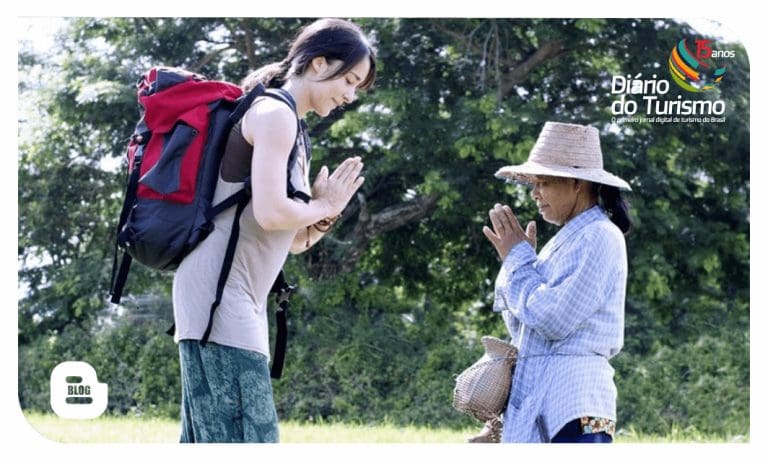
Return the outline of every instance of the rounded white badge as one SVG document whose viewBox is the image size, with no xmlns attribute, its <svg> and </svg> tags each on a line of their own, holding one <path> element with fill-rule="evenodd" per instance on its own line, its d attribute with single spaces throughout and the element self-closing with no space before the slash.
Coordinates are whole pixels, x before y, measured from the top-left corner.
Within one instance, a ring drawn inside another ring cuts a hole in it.
<svg viewBox="0 0 768 462">
<path fill-rule="evenodd" d="M 81 361 L 68 361 L 58 364 L 51 373 L 50 382 L 50 390 L 51 406 L 53 410 L 59 417 L 67 419 L 92 419 L 98 417 L 106 410 L 108 399 L 108 385 L 98 382 L 96 371 L 89 363 Z"/>
</svg>

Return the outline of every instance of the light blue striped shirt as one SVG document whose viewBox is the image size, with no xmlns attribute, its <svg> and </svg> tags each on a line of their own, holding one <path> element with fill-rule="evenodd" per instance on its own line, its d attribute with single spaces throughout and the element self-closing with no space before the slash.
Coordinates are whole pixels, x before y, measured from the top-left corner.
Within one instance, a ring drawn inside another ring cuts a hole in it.
<svg viewBox="0 0 768 462">
<path fill-rule="evenodd" d="M 538 256 L 525 240 L 513 247 L 505 259 L 496 280 L 494 310 L 502 313 L 514 345 L 518 348 L 518 358 L 508 405 L 504 415 L 502 442 L 547 442 L 569 421 L 584 416 L 606 417 L 616 421 L 616 389 L 613 379 L 614 371 L 607 360 L 619 352 L 623 344 L 624 314 L 627 273 L 626 245 L 622 232 L 612 223 L 599 206 L 594 206 L 573 218 L 542 248 Z"/>
</svg>

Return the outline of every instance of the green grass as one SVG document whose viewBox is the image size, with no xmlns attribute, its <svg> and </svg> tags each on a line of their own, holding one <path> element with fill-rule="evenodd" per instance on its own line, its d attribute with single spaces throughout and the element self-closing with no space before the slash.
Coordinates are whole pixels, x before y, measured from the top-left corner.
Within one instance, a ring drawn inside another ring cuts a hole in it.
<svg viewBox="0 0 768 462">
<path fill-rule="evenodd" d="M 53 441 L 72 443 L 178 443 L 180 426 L 179 422 L 169 419 L 102 416 L 92 420 L 64 420 L 53 414 L 25 413 L 28 422 L 38 433 Z M 411 426 L 402 427 L 391 424 L 384 424 L 373 426 L 338 423 L 322 423 L 318 424 L 289 422 L 280 422 L 279 426 L 281 443 L 462 443 L 480 429 L 481 425 L 465 431 Z"/>
<path fill-rule="evenodd" d="M 616 442 L 629 443 L 749 443 L 749 435 L 717 435 L 707 434 L 692 428 L 681 428 L 673 426 L 671 433 L 664 435 L 651 435 L 639 433 L 632 428 L 620 429 L 616 437 Z"/>
<path fill-rule="evenodd" d="M 53 414 L 25 413 L 28 422 L 38 433 L 53 441 L 72 443 L 177 443 L 179 435 L 179 422 L 170 419 L 102 416 L 92 420 L 64 420 Z M 481 425 L 463 430 L 457 430 L 411 426 L 399 426 L 388 423 L 372 426 L 359 424 L 337 423 L 316 423 L 280 422 L 280 443 L 463 443 L 480 429 Z M 622 429 L 617 436 L 616 443 L 680 443 L 703 442 L 713 443 L 734 442 L 749 442 L 749 437 L 712 436 L 691 430 L 676 429 L 668 436 L 641 435 L 632 430 Z"/>
</svg>

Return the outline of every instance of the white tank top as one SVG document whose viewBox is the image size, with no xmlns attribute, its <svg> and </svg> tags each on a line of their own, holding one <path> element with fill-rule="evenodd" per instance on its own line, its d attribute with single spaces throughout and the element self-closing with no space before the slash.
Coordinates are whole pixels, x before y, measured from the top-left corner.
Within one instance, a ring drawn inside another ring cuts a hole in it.
<svg viewBox="0 0 768 462">
<path fill-rule="evenodd" d="M 285 262 L 297 230 L 266 231 L 255 221 L 250 201 L 240 217 L 240 233 L 230 273 L 224 289 L 221 302 L 215 312 L 209 341 L 219 344 L 259 352 L 270 358 L 268 326 L 268 294 L 277 275 Z M 227 244 L 229 238 L 236 207 L 231 207 L 214 219 L 215 228 L 208 237 L 193 250 L 182 262 L 174 276 L 172 297 L 174 310 L 175 329 L 174 342 L 186 339 L 201 340 L 206 329 Z M 295 189 L 311 196 L 308 174 L 309 170 L 302 147 L 291 173 L 291 181 Z M 242 183 L 234 183 L 223 180 L 220 173 L 214 197 L 214 205 L 244 187 Z"/>
</svg>

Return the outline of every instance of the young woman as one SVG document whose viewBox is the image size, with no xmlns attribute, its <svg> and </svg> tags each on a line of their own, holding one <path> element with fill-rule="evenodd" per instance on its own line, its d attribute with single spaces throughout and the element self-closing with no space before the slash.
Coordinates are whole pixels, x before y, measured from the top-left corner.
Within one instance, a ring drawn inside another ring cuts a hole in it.
<svg viewBox="0 0 768 462">
<path fill-rule="evenodd" d="M 269 291 L 289 252 L 303 252 L 323 237 L 363 182 L 361 157 L 346 158 L 331 175 L 325 165 L 309 187 L 309 145 L 303 118 L 311 111 L 325 117 L 333 110 L 355 100 L 357 91 L 371 87 L 375 77 L 375 52 L 362 31 L 351 22 L 335 19 L 321 19 L 303 28 L 296 37 L 285 59 L 253 72 L 242 82 L 245 92 L 259 84 L 279 91 L 288 101 L 266 96 L 257 97 L 241 122 L 232 129 L 224 154 L 213 203 L 226 198 L 244 186 L 244 181 L 249 175 L 253 199 L 239 220 L 239 238 L 220 304 L 214 314 L 208 343 L 204 347 L 200 342 L 206 329 L 223 257 L 234 219 L 235 210 L 228 210 L 216 218 L 214 231 L 182 262 L 175 275 L 173 289 L 175 340 L 179 344 L 182 386 L 182 442 L 278 442 L 277 418 L 270 379 L 267 298 Z M 288 197 L 288 188 L 311 197 L 308 202 Z"/>
<path fill-rule="evenodd" d="M 509 206 L 497 204 L 490 212 L 492 227 L 482 229 L 503 261 L 496 281 L 494 310 L 501 312 L 518 353 L 509 400 L 503 419 L 502 442 L 611 442 L 616 420 L 616 391 L 609 359 L 618 353 L 623 343 L 624 313 L 627 271 L 627 257 L 624 235 L 632 228 L 627 206 L 619 189 L 630 190 L 626 182 L 604 170 L 598 130 L 588 126 L 547 122 L 525 164 L 502 168 L 496 175 L 532 185 L 531 197 L 535 200 L 543 220 L 562 228 L 537 254 L 535 222 L 529 223 L 524 231 Z"/>
</svg>

